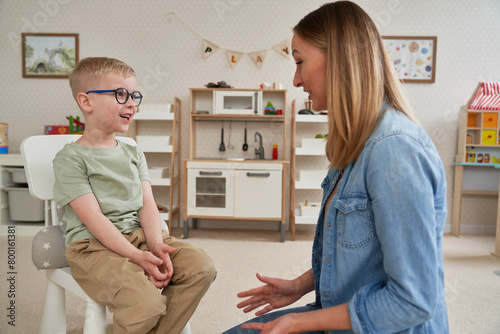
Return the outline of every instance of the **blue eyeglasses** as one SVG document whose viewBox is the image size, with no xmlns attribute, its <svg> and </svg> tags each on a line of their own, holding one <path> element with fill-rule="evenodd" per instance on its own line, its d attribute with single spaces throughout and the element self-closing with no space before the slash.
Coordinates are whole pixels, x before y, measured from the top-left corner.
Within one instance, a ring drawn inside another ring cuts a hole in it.
<svg viewBox="0 0 500 334">
<path fill-rule="evenodd" d="M 140 105 L 142 98 L 143 97 L 141 93 L 137 91 L 130 93 L 124 88 L 119 88 L 115 90 L 93 90 L 86 92 L 86 94 L 93 93 L 101 94 L 102 93 L 114 93 L 115 95 L 116 101 L 120 104 L 125 104 L 128 100 L 130 96 L 136 107 Z"/>
</svg>

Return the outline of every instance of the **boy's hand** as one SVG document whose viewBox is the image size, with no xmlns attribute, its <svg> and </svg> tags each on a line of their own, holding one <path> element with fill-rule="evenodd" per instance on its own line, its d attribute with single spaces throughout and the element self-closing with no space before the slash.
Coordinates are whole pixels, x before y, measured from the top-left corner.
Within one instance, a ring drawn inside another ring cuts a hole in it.
<svg viewBox="0 0 500 334">
<path fill-rule="evenodd" d="M 163 269 L 165 261 L 151 252 L 147 251 L 139 251 L 138 256 L 131 260 L 136 264 L 143 268 L 146 274 L 155 286 L 160 289 L 166 286 L 170 280 L 171 276 Z M 171 264 L 170 258 L 168 261 L 171 267 Z"/>
<path fill-rule="evenodd" d="M 156 256 L 163 261 L 161 264 L 157 266 L 157 270 L 162 274 L 162 276 L 149 276 L 150 280 L 158 287 L 161 288 L 166 287 L 169 283 L 174 271 L 170 256 L 172 254 L 176 251 L 176 249 L 167 245 L 162 242 L 154 243 L 150 249 L 150 251 Z M 166 278 L 162 279 L 163 275 L 167 275 Z"/>
</svg>

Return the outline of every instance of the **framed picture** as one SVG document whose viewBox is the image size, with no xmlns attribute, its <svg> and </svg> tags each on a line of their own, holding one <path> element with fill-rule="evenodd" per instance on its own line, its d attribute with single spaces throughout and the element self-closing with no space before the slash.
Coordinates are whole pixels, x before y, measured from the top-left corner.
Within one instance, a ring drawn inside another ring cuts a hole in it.
<svg viewBox="0 0 500 334">
<path fill-rule="evenodd" d="M 397 75 L 402 82 L 425 83 L 435 83 L 436 64 L 437 37 L 415 36 L 382 36 L 386 51 L 393 64 L 396 71 Z"/>
<path fill-rule="evenodd" d="M 67 78 L 70 71 L 74 69 L 75 65 L 78 61 L 78 34 L 37 33 L 22 33 L 22 74 L 23 78 Z"/>
</svg>

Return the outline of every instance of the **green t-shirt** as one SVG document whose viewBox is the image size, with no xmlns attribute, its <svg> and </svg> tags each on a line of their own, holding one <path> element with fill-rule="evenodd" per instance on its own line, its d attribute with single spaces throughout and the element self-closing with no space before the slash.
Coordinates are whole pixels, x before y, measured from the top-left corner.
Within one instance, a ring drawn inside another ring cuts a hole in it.
<svg viewBox="0 0 500 334">
<path fill-rule="evenodd" d="M 55 201 L 65 208 L 63 221 L 66 225 L 66 247 L 75 241 L 95 238 L 79 218 L 69 204 L 74 199 L 88 193 L 94 193 L 102 212 L 117 228 L 122 233 L 129 233 L 139 228 L 139 213 L 143 206 L 143 195 L 141 181 L 145 180 L 150 181 L 148 174 L 147 165 L 144 155 L 137 147 L 126 144 L 118 140 L 116 146 L 112 148 L 93 148 L 71 143 L 67 144 L 56 156 L 53 162 L 55 175 L 54 196 Z"/>
</svg>

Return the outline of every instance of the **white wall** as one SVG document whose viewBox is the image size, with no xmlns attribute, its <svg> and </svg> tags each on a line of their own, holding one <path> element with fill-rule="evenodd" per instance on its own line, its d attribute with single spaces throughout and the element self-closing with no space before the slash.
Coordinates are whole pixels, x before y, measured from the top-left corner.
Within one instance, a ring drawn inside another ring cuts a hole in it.
<svg viewBox="0 0 500 334">
<path fill-rule="evenodd" d="M 294 64 L 271 49 L 274 45 L 291 36 L 291 29 L 301 17 L 325 2 L 324 0 L 282 0 L 278 1 L 258 0 L 231 0 L 103 1 L 38 0 L 20 1 L 0 0 L 0 63 L 1 83 L 0 122 L 8 123 L 10 152 L 18 152 L 22 139 L 30 135 L 43 134 L 44 124 L 65 124 L 65 116 L 79 113 L 71 95 L 67 80 L 49 79 L 23 79 L 21 73 L 21 32 L 80 33 L 80 58 L 91 56 L 107 56 L 122 59 L 136 69 L 140 89 L 145 97 L 144 103 L 170 103 L 175 95 L 183 100 L 183 137 L 186 144 L 188 137 L 188 123 L 189 87 L 201 87 L 208 82 L 224 80 L 238 88 L 256 87 L 263 82 L 279 82 L 288 90 L 288 100 L 297 99 L 300 108 L 306 95 L 292 85 Z M 456 151 L 457 127 L 459 109 L 469 100 L 479 82 L 500 80 L 499 54 L 500 18 L 500 2 L 493 0 L 466 1 L 356 0 L 374 19 L 383 35 L 438 36 L 436 83 L 432 84 L 406 84 L 405 89 L 421 123 L 434 140 L 443 160 L 447 175 L 449 208 L 451 213 L 453 178 L 452 165 Z M 491 230 L 496 222 L 496 198 L 467 198 L 464 202 L 463 224 L 480 226 L 476 230 Z M 202 36 L 225 49 L 247 52 L 269 49 L 263 69 L 259 70 L 247 55 L 235 70 L 231 70 L 222 49 L 204 61 L 201 56 Z M 167 14 L 172 11 L 178 16 L 167 21 Z"/>
</svg>

